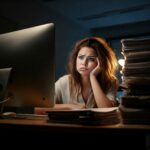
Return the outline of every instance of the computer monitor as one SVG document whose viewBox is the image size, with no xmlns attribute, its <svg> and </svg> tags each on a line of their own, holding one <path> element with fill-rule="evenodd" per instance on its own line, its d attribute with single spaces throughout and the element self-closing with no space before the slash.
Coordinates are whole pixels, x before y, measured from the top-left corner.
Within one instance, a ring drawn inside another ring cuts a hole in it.
<svg viewBox="0 0 150 150">
<path fill-rule="evenodd" d="M 52 23 L 48 23 L 36 26 L 7 33 L 0 35 L 0 68 L 12 68 L 8 84 L 8 94 L 9 100 L 5 104 L 4 108 L 14 108 L 13 110 L 17 111 L 22 109 L 24 111 L 31 108 L 38 107 L 54 107 L 54 85 L 55 79 L 54 68 L 55 58 L 54 54 L 55 46 L 55 25 Z"/>
</svg>

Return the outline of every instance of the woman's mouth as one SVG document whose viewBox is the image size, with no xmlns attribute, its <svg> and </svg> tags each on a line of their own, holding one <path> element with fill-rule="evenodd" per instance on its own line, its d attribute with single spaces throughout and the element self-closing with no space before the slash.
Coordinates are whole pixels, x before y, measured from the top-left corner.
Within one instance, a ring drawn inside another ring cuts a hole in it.
<svg viewBox="0 0 150 150">
<path fill-rule="evenodd" d="M 87 71 L 89 69 L 87 68 L 81 68 L 78 70 L 83 71 Z"/>
</svg>

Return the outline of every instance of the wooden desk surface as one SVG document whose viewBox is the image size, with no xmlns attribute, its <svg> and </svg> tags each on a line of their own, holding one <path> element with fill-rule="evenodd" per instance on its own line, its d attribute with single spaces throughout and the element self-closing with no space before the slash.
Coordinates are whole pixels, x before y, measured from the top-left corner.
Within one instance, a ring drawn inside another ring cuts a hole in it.
<svg viewBox="0 0 150 150">
<path fill-rule="evenodd" d="M 80 131 L 81 134 L 81 132 L 96 133 L 106 133 L 111 131 L 112 132 L 117 133 L 117 132 L 121 133 L 122 132 L 127 133 L 150 134 L 150 125 L 142 125 L 132 124 L 134 125 L 128 124 L 124 124 L 118 123 L 120 124 L 106 125 L 86 125 L 78 124 L 62 123 L 58 123 L 48 122 L 48 119 L 46 118 L 42 118 L 44 119 L 0 119 L 0 129 L 4 128 L 15 129 L 15 128 L 19 130 L 23 129 L 35 131 L 37 130 L 53 132 L 60 132 L 65 130 L 65 132 L 75 132 Z"/>
<path fill-rule="evenodd" d="M 107 125 L 102 126 L 102 125 L 97 126 L 93 125 L 70 124 L 58 123 L 52 123 L 48 122 L 46 118 L 44 119 L 0 119 L 0 134 L 3 139 L 1 139 L 1 143 L 5 143 L 5 139 L 9 139 L 14 138 L 14 134 L 15 136 L 15 141 L 19 141 L 19 143 L 25 146 L 27 146 L 22 139 L 22 137 L 26 139 L 26 143 L 30 143 L 30 145 L 36 145 L 37 148 L 45 146 L 55 146 L 55 148 L 59 147 L 61 144 L 61 147 L 67 148 L 66 145 L 71 144 L 69 145 L 74 145 L 74 148 L 78 148 L 78 146 L 86 148 L 93 148 L 95 144 L 96 143 L 100 143 L 100 147 L 105 147 L 105 149 L 111 149 L 120 150 L 120 147 L 118 147 L 118 143 L 125 149 L 132 149 L 139 148 L 137 149 L 147 150 L 147 143 L 150 144 L 150 141 L 146 142 L 146 136 L 150 134 L 150 125 L 125 125 L 121 124 Z M 105 144 L 106 142 L 110 144 Z M 86 143 L 84 141 L 85 139 Z M 6 143 L 5 146 L 6 148 Z"/>
</svg>

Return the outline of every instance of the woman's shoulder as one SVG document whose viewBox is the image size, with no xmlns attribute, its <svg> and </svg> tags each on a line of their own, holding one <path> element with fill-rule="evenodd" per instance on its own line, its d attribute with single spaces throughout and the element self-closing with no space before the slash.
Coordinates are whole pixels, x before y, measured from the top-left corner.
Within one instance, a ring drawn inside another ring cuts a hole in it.
<svg viewBox="0 0 150 150">
<path fill-rule="evenodd" d="M 55 82 L 61 84 L 66 84 L 69 80 L 70 75 L 68 74 L 62 76 Z"/>
<path fill-rule="evenodd" d="M 70 76 L 71 75 L 68 74 L 61 76 L 58 80 L 64 81 L 62 80 L 68 80 Z"/>
</svg>

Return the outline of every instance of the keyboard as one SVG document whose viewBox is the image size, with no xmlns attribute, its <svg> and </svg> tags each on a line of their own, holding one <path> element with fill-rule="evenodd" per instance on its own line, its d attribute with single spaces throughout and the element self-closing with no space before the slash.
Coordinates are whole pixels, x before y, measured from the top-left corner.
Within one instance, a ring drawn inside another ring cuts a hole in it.
<svg viewBox="0 0 150 150">
<path fill-rule="evenodd" d="M 3 114 L 1 114 L 1 118 L 4 119 L 27 119 L 31 120 L 38 119 L 48 119 L 48 115 L 44 115 L 32 114 L 28 114 L 20 113 L 12 114 L 14 115 L 7 113 L 9 114 L 5 113 Z"/>
</svg>

